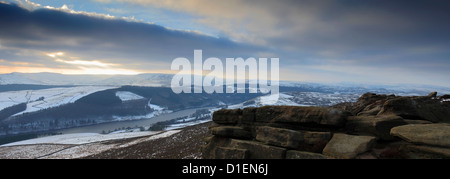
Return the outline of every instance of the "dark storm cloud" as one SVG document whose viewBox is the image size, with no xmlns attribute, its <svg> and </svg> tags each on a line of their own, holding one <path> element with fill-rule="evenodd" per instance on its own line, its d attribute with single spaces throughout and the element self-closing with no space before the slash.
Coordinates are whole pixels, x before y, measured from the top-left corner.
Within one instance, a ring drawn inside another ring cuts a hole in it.
<svg viewBox="0 0 450 179">
<path fill-rule="evenodd" d="M 271 37 L 268 41 L 288 47 L 293 47 L 297 46 L 299 50 L 303 49 L 310 50 L 322 50 L 327 49 L 339 51 L 359 51 L 363 50 L 372 51 L 380 51 L 396 49 L 401 49 L 407 47 L 421 47 L 425 46 L 438 47 L 449 47 L 450 32 L 450 23 L 447 22 L 450 17 L 450 1 L 434 0 L 429 1 L 399 0 L 391 1 L 383 0 L 365 1 L 355 0 L 327 1 L 327 3 L 322 3 L 325 1 L 307 1 L 298 0 L 294 1 L 286 1 L 286 6 L 291 8 L 292 13 L 281 12 L 289 8 L 279 8 L 279 12 L 275 11 L 274 14 L 279 17 L 280 21 L 277 25 L 288 33 L 283 35 Z M 292 15 L 297 14 L 291 18 L 282 19 L 282 15 Z M 311 11 L 307 14 L 301 14 L 305 11 Z M 289 29 L 299 29 L 289 31 Z M 285 1 L 276 1 L 280 3 Z"/>
<path fill-rule="evenodd" d="M 396 81 L 403 81 L 407 76 L 410 81 L 421 83 L 438 83 L 443 84 L 450 83 L 446 76 L 450 76 L 450 22 L 450 1 L 440 0 L 423 1 L 413 0 L 377 0 L 369 1 L 353 0 L 331 1 L 298 1 L 279 1 L 267 4 L 267 10 L 272 9 L 268 6 L 277 7 L 273 3 L 285 3 L 283 8 L 274 9 L 272 15 L 278 17 L 277 29 L 285 32 L 278 36 L 267 36 L 266 41 L 270 44 L 275 44 L 286 49 L 284 55 L 285 63 L 315 68 L 338 76 L 345 73 L 367 76 L 367 79 L 383 78 Z M 406 76 L 402 79 L 395 79 L 399 76 Z"/>
<path fill-rule="evenodd" d="M 198 33 L 179 30 L 173 30 L 153 24 L 64 12 L 60 10 L 42 9 L 31 11 L 17 6 L 0 3 L 0 59 L 12 61 L 31 50 L 54 52 L 61 51 L 79 55 L 83 59 L 90 60 L 99 59 L 111 63 L 171 62 L 174 57 L 192 57 L 194 49 L 203 49 L 204 56 L 229 57 L 246 56 L 280 57 L 281 79 L 298 80 L 314 80 L 345 81 L 362 80 L 382 82 L 405 82 L 450 85 L 450 65 L 450 22 L 450 1 L 446 0 L 326 0 L 197 0 L 193 1 L 183 0 L 143 0 L 139 1 L 123 0 L 97 1 L 107 3 L 122 3 L 126 8 L 137 4 L 141 7 L 160 8 L 167 12 L 181 12 L 191 16 L 192 24 L 201 24 L 220 32 L 226 38 L 217 38 Z M 45 63 L 40 58 L 33 62 Z M 159 68 L 170 69 L 167 65 Z M 30 61 L 35 58 L 25 58 Z M 185 29 L 197 29 L 191 27 Z"/>
<path fill-rule="evenodd" d="M 193 32 L 178 30 L 172 30 L 153 24 L 133 22 L 117 19 L 112 19 L 93 17 L 82 14 L 75 14 L 49 9 L 39 9 L 34 11 L 30 11 L 15 5 L 0 3 L 0 45 L 17 49 L 32 49 L 46 51 L 67 51 L 91 58 L 100 58 L 104 59 L 111 58 L 120 58 L 127 59 L 131 62 L 136 62 L 149 60 L 170 62 L 176 57 L 193 55 L 193 49 L 203 49 L 205 53 L 218 56 L 224 56 L 238 54 L 243 56 L 250 55 L 256 52 L 257 48 L 247 45 L 235 43 L 227 39 L 220 39 Z"/>
</svg>

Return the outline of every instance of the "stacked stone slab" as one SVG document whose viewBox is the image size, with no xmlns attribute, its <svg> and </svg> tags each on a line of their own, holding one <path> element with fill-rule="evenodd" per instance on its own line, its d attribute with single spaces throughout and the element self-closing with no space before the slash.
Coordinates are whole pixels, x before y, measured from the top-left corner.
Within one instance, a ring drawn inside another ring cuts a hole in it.
<svg viewBox="0 0 450 179">
<path fill-rule="evenodd" d="M 450 125 L 445 122 L 450 122 L 450 105 L 442 98 L 433 93 L 427 96 L 415 97 L 402 97 L 391 95 L 378 95 L 371 93 L 366 93 L 359 98 L 357 103 L 328 107 L 271 106 L 229 110 L 224 109 L 214 112 L 213 117 L 214 125 L 210 126 L 211 137 L 207 139 L 207 143 L 203 148 L 203 157 L 217 159 L 318 159 L 337 158 L 341 159 L 364 158 L 450 158 Z"/>
</svg>

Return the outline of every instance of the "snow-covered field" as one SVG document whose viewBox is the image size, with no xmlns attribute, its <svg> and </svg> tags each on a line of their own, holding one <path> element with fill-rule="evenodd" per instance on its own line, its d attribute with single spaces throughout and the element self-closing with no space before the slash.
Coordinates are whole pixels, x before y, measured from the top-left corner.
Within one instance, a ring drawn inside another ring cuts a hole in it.
<svg viewBox="0 0 450 179">
<path fill-rule="evenodd" d="M 296 103 L 292 101 L 292 97 L 293 98 L 295 97 L 287 94 L 281 93 L 279 94 L 273 94 L 259 97 L 256 101 L 256 104 L 263 106 L 268 105 L 277 105 L 294 106 L 300 106 L 301 104 Z"/>
<path fill-rule="evenodd" d="M 167 109 L 167 107 L 163 107 L 158 105 L 152 104 L 151 103 L 151 99 L 149 99 L 148 104 L 147 104 L 149 108 L 153 109 L 153 112 L 149 113 L 145 115 L 137 116 L 113 116 L 113 118 L 117 121 L 131 120 L 135 120 L 142 119 L 151 118 L 164 114 L 174 112 L 172 111 Z M 135 100 L 144 99 L 144 97 L 128 91 L 117 91 L 115 95 L 121 99 L 121 101 L 128 101 Z"/>
<path fill-rule="evenodd" d="M 128 101 L 141 99 L 145 98 L 141 96 L 131 92 L 127 91 L 117 91 L 115 95 L 121 99 L 121 101 Z"/>
<path fill-rule="evenodd" d="M 144 99 L 144 97 L 128 91 L 117 91 L 115 95 L 121 99 L 121 101 L 128 101 L 135 100 Z M 166 113 L 172 111 L 163 111 L 168 109 L 167 108 L 153 104 L 151 104 L 151 98 L 148 102 L 148 107 L 149 107 L 154 110 L 154 112 L 142 117 L 145 118 L 150 118 L 160 114 Z"/>
<path fill-rule="evenodd" d="M 16 91 L 4 92 L 0 93 L 0 110 L 15 105 L 26 102 L 27 104 L 27 109 L 24 111 L 14 115 L 18 115 L 24 113 L 37 111 L 43 109 L 54 107 L 69 103 L 72 103 L 81 98 L 88 95 L 96 92 L 111 89 L 118 87 L 106 86 L 79 86 L 77 87 L 60 88 L 56 88 L 37 90 L 30 90 Z"/>
<path fill-rule="evenodd" d="M 246 102 L 228 106 L 228 109 L 233 109 L 249 107 L 257 107 L 269 105 L 278 105 L 297 106 L 301 106 L 301 105 L 296 103 L 291 100 L 294 97 L 287 94 L 281 93 L 277 94 L 270 94 L 263 96 L 257 97 L 257 98 L 246 101 Z"/>
<path fill-rule="evenodd" d="M 84 157 L 100 153 L 107 150 L 123 148 L 143 142 L 168 137 L 181 131 L 179 130 L 169 130 L 171 131 L 157 132 L 140 132 L 122 133 L 106 134 L 108 135 L 86 133 L 88 134 L 74 134 L 60 135 L 28 140 L 4 145 L 0 147 L 0 159 L 15 159 L 19 158 L 30 159 L 39 158 L 43 159 L 48 158 L 67 159 Z M 136 138 L 136 139 L 125 142 L 104 143 L 105 141 L 109 141 L 117 139 L 127 139 L 130 138 Z"/>
<path fill-rule="evenodd" d="M 205 119 L 207 120 L 193 121 L 189 121 L 182 123 L 176 124 L 172 124 L 168 126 L 167 126 L 165 130 L 170 130 L 181 129 L 186 127 L 200 124 L 205 123 L 211 121 L 211 119 Z"/>
<path fill-rule="evenodd" d="M 123 139 L 139 137 L 148 136 L 162 136 L 158 134 L 171 134 L 178 131 L 163 131 L 165 132 L 157 131 L 147 131 L 143 132 L 135 132 L 113 133 L 109 134 L 87 133 L 81 133 L 71 134 L 57 135 L 39 138 L 21 141 L 7 144 L 0 146 L 0 147 L 9 146 L 25 145 L 42 144 L 73 144 L 75 145 L 106 141 L 110 140 Z"/>
<path fill-rule="evenodd" d="M 314 92 L 283 92 L 278 96 L 274 94 L 270 94 L 263 96 L 258 97 L 239 104 L 233 105 L 228 106 L 229 109 L 243 108 L 248 107 L 258 107 L 270 105 L 281 106 L 329 106 L 344 102 L 355 102 L 360 95 L 358 94 L 334 94 Z"/>
</svg>

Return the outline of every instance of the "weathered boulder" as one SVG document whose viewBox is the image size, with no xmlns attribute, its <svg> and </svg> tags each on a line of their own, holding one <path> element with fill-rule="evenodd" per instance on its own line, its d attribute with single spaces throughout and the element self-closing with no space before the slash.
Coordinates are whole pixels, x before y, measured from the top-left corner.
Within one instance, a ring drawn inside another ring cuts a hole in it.
<svg viewBox="0 0 450 179">
<path fill-rule="evenodd" d="M 387 115 L 385 116 L 354 116 L 349 118 L 346 124 L 346 130 L 352 134 L 371 135 L 375 136 L 382 140 L 394 140 L 395 138 L 389 134 L 393 127 L 399 126 L 408 124 L 401 117 L 392 115 Z"/>
<path fill-rule="evenodd" d="M 380 108 L 384 103 L 387 100 L 392 99 L 397 97 L 394 95 L 378 95 L 374 93 L 366 93 L 361 96 L 355 104 L 349 109 L 348 110 L 354 115 L 368 115 L 375 112 L 380 110 Z"/>
<path fill-rule="evenodd" d="M 382 104 L 373 104 L 369 105 L 356 115 L 359 116 L 373 116 L 378 114 L 381 110 L 383 106 Z"/>
<path fill-rule="evenodd" d="M 252 138 L 252 136 L 250 132 L 243 129 L 243 127 L 233 126 L 219 126 L 210 129 L 211 134 L 217 136 L 221 137 L 225 137 L 241 139 L 248 139 Z"/>
<path fill-rule="evenodd" d="M 303 142 L 306 144 L 315 145 L 313 144 L 324 143 L 328 143 L 332 136 L 331 132 L 325 132 L 307 131 L 303 131 L 304 135 L 303 136 Z"/>
<path fill-rule="evenodd" d="M 372 93 L 367 93 L 361 96 L 357 102 L 344 103 L 330 107 L 269 106 L 254 108 L 227 110 L 219 110 L 212 115 L 214 123 L 209 129 L 213 137 L 208 138 L 202 152 L 204 158 L 231 159 L 307 159 L 340 158 L 344 159 L 357 158 L 450 158 L 450 125 L 444 122 L 450 123 L 450 95 L 438 96 L 435 91 L 426 96 L 411 96 L 407 97 L 391 95 L 379 95 Z"/>
<path fill-rule="evenodd" d="M 230 138 L 219 137 L 217 136 L 211 136 L 213 137 L 208 137 L 207 141 L 206 139 L 207 144 L 203 146 L 202 147 L 202 157 L 205 159 L 212 159 L 220 157 L 227 157 L 225 156 L 216 156 L 217 151 L 216 153 L 217 148 L 222 147 L 226 147 L 230 144 L 231 140 Z"/>
<path fill-rule="evenodd" d="M 422 144 L 435 146 L 450 147 L 450 124 L 442 123 L 435 124 L 412 124 L 401 126 L 395 127 L 391 129 L 391 135 L 396 136 L 406 141 L 417 144 Z"/>
<path fill-rule="evenodd" d="M 245 124 L 250 124 L 254 122 L 255 122 L 256 114 L 256 110 L 258 109 L 254 107 L 250 107 L 248 108 L 244 108 L 242 111 L 242 120 L 241 122 Z"/>
<path fill-rule="evenodd" d="M 432 124 L 432 122 L 424 120 L 414 120 L 404 119 L 402 120 L 408 124 Z"/>
<path fill-rule="evenodd" d="M 442 100 L 449 99 L 450 99 L 450 95 L 448 94 L 444 95 L 443 95 L 438 98 Z"/>
<path fill-rule="evenodd" d="M 432 98 L 436 98 L 437 96 L 437 92 L 431 92 L 431 94 L 430 92 L 428 96 L 427 94 L 427 97 Z"/>
<path fill-rule="evenodd" d="M 236 124 L 241 120 L 242 116 L 242 110 L 238 109 L 233 110 L 223 109 L 221 110 L 215 111 L 213 114 L 213 121 L 218 124 Z"/>
<path fill-rule="evenodd" d="M 294 150 L 290 150 L 286 152 L 286 159 L 328 159 L 328 157 L 324 155 L 316 153 L 301 151 Z"/>
<path fill-rule="evenodd" d="M 350 114 L 347 112 L 339 109 L 323 107 L 311 107 L 289 106 L 264 106 L 256 109 L 256 113 L 255 117 L 257 122 L 276 123 L 287 123 L 299 125 L 303 125 L 307 126 L 309 125 L 337 127 L 342 127 L 345 123 L 346 119 Z"/>
<path fill-rule="evenodd" d="M 264 126 L 262 127 L 258 127 L 256 130 L 256 135 L 255 139 L 266 144 L 283 147 L 292 148 L 298 148 L 300 144 L 300 143 L 303 139 L 303 133 L 294 130 L 278 128 Z"/>
<path fill-rule="evenodd" d="M 232 148 L 244 149 L 248 150 L 248 158 L 251 159 L 283 159 L 285 156 L 286 149 L 284 148 L 266 145 L 255 141 L 232 139 L 230 144 L 229 147 Z"/>
<path fill-rule="evenodd" d="M 300 147 L 301 144 L 313 145 L 320 142 L 324 142 L 324 143 L 328 142 L 331 137 L 331 132 L 324 132 L 302 131 L 298 131 L 287 129 L 264 126 L 256 129 L 257 136 L 256 134 L 256 140 L 260 141 L 266 144 L 295 149 Z"/>
<path fill-rule="evenodd" d="M 402 150 L 406 151 L 405 156 L 406 154 L 408 158 L 415 159 L 450 159 L 450 148 L 437 147 L 433 146 L 419 145 L 408 145 Z"/>
<path fill-rule="evenodd" d="M 389 100 L 386 101 L 383 105 L 383 107 L 377 115 L 395 115 L 403 117 L 405 119 L 410 119 L 425 120 L 433 122 L 450 122 L 450 105 L 443 104 L 440 100 L 434 97 L 426 96 L 421 97 L 401 97 Z"/>
<path fill-rule="evenodd" d="M 419 114 L 418 113 L 417 108 L 415 105 L 415 103 L 411 98 L 407 97 L 401 97 L 399 98 L 398 98 L 386 101 L 382 109 L 378 114 L 379 115 L 396 115 L 401 116 L 407 119 L 418 119 Z"/>
<path fill-rule="evenodd" d="M 359 154 L 369 151 L 377 138 L 370 136 L 359 136 L 336 133 L 325 147 L 323 150 L 324 155 L 336 158 L 345 159 L 350 159 L 354 158 Z"/>
<path fill-rule="evenodd" d="M 217 147 L 215 150 L 215 159 L 247 159 L 249 155 L 249 150 L 245 149 L 232 148 L 226 147 Z"/>
</svg>

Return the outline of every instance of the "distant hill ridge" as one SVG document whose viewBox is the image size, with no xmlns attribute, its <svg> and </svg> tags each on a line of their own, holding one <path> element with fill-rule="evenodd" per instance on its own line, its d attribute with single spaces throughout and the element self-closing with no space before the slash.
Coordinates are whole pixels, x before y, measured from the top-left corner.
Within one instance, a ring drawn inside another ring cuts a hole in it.
<svg viewBox="0 0 450 179">
<path fill-rule="evenodd" d="M 23 84 L 46 85 L 111 85 L 120 86 L 124 85 L 147 86 L 169 86 L 170 81 L 173 76 L 172 74 L 153 74 L 151 73 L 135 75 L 69 75 L 54 73 L 10 73 L 8 74 L 0 74 L 0 85 L 15 84 Z"/>
<path fill-rule="evenodd" d="M 104 86 L 126 86 L 124 85 L 137 86 L 164 87 L 169 87 L 174 74 L 149 73 L 134 75 L 70 75 L 54 73 L 16 73 L 0 74 L 0 91 L 8 85 L 14 84 L 31 85 L 69 86 L 85 85 Z M 349 94 L 362 94 L 366 92 L 370 92 L 380 94 L 387 94 L 389 93 L 399 95 L 425 95 L 433 91 L 436 91 L 440 93 L 450 93 L 450 87 L 430 85 L 414 84 L 377 84 L 355 83 L 347 83 L 343 82 L 337 83 L 324 83 L 288 81 L 280 81 L 280 91 L 291 91 L 290 88 L 296 88 L 292 91 L 297 91 L 301 87 L 301 91 Z M 247 80 L 246 83 L 254 83 L 256 80 Z M 42 90 L 46 88 L 41 86 Z"/>
</svg>

